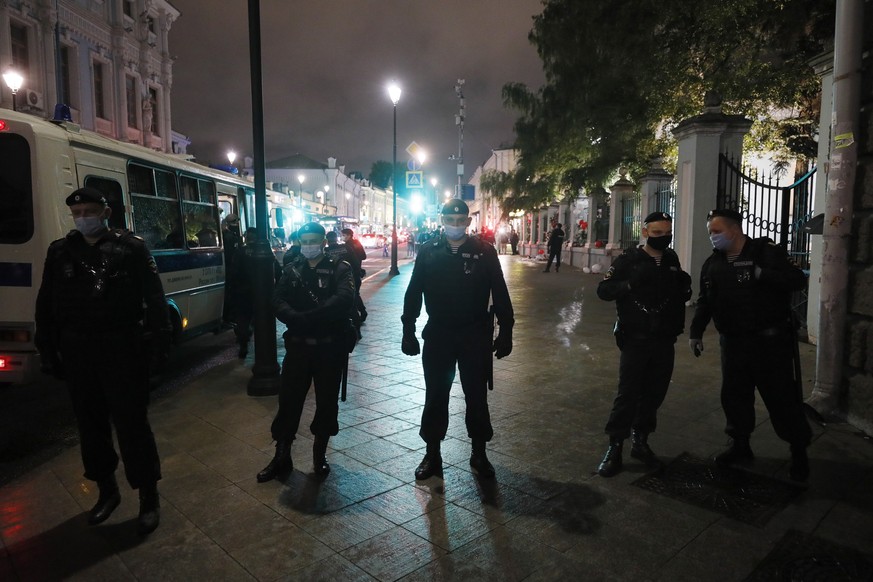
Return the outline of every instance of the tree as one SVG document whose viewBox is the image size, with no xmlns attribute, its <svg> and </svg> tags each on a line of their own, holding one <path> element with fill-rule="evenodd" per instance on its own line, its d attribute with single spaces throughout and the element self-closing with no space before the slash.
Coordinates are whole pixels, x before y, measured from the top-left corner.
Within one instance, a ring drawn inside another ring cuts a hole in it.
<svg viewBox="0 0 873 582">
<path fill-rule="evenodd" d="M 393 180 L 392 173 L 392 163 L 384 160 L 379 160 L 372 164 L 369 176 L 370 183 L 378 188 L 387 189 Z"/>
<path fill-rule="evenodd" d="M 605 185 L 619 165 L 626 165 L 634 176 L 645 171 L 651 158 L 670 149 L 672 139 L 669 129 L 681 120 L 701 111 L 705 92 L 714 90 L 723 97 L 725 113 L 739 113 L 761 121 L 754 129 L 757 142 L 788 156 L 807 155 L 814 150 L 818 80 L 806 62 L 822 49 L 822 40 L 833 37 L 834 3 L 815 0 L 696 0 L 692 6 L 685 0 L 544 0 L 544 11 L 536 17 L 529 38 L 543 62 L 546 83 L 537 91 L 513 82 L 503 88 L 504 104 L 521 112 L 515 126 L 519 163 L 511 177 L 482 179 L 498 188 L 492 192 L 531 209 L 584 187 L 590 189 Z M 789 114 L 776 119 L 771 115 L 775 109 Z"/>
</svg>

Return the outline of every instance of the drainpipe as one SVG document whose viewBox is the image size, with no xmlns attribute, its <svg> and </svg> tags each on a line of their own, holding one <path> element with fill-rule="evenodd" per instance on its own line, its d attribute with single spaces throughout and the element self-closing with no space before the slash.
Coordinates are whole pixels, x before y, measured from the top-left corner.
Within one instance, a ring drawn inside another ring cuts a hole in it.
<svg viewBox="0 0 873 582">
<path fill-rule="evenodd" d="M 806 403 L 825 419 L 840 418 L 840 397 L 842 393 L 845 333 L 848 305 L 848 292 L 849 256 L 853 211 L 853 196 L 856 179 L 857 149 L 864 11 L 864 0 L 837 0 L 834 55 L 833 112 L 823 237 L 821 298 L 820 303 L 820 339 L 817 354 L 815 387 Z"/>
</svg>

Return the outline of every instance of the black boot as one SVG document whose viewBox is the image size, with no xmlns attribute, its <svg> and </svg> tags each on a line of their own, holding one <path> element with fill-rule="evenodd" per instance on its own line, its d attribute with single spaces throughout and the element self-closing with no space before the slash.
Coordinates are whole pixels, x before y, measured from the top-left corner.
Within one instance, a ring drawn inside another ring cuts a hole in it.
<svg viewBox="0 0 873 582">
<path fill-rule="evenodd" d="M 326 458 L 326 451 L 329 439 L 327 436 L 323 437 L 316 436 L 313 445 L 313 461 L 314 471 L 317 475 L 326 476 L 330 471 L 330 466 Z"/>
<path fill-rule="evenodd" d="M 158 491 L 155 482 L 150 484 L 140 487 L 139 491 L 140 507 L 138 519 L 138 531 L 139 535 L 148 535 L 158 527 L 160 519 L 160 507 Z"/>
<path fill-rule="evenodd" d="M 749 437 L 733 437 L 730 447 L 724 451 L 718 454 L 714 458 L 715 462 L 720 465 L 742 464 L 750 462 L 754 459 L 754 455 L 750 446 Z"/>
<path fill-rule="evenodd" d="M 650 466 L 660 465 L 660 461 L 647 443 L 648 435 L 647 433 L 643 433 L 636 431 L 632 431 L 632 447 L 630 455 Z"/>
<path fill-rule="evenodd" d="M 88 520 L 88 525 L 97 525 L 107 520 L 118 506 L 121 500 L 119 490 L 114 474 L 107 478 L 98 482 L 99 496 L 96 503 L 89 513 Z"/>
<path fill-rule="evenodd" d="M 480 477 L 492 479 L 495 475 L 495 470 L 493 466 L 487 458 L 485 450 L 485 441 L 479 440 L 473 440 L 473 448 L 470 460 L 470 464 Z"/>
<path fill-rule="evenodd" d="M 793 444 L 790 449 L 791 451 L 791 463 L 789 471 L 790 478 L 795 481 L 804 482 L 808 479 L 810 470 L 806 444 Z"/>
<path fill-rule="evenodd" d="M 621 471 L 623 463 L 622 459 L 623 439 L 611 436 L 608 448 L 597 470 L 598 474 L 604 477 L 612 477 Z"/>
<path fill-rule="evenodd" d="M 440 450 L 440 442 L 428 443 L 426 453 L 423 459 L 416 469 L 415 474 L 416 480 L 424 480 L 436 475 L 442 475 L 442 462 Z"/>
<path fill-rule="evenodd" d="M 293 464 L 290 450 L 291 440 L 282 440 L 276 442 L 276 450 L 273 458 L 267 466 L 262 471 L 257 474 L 257 482 L 262 483 L 287 475 L 293 470 Z"/>
<path fill-rule="evenodd" d="M 248 348 L 248 342 L 242 343 L 241 341 L 239 345 L 238 358 L 240 359 L 244 359 L 247 357 L 249 349 Z"/>
</svg>

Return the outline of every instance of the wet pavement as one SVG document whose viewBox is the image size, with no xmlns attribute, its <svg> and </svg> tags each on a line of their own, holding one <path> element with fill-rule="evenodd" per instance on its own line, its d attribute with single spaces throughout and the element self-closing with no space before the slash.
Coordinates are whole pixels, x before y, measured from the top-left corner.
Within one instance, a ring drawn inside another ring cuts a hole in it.
<svg viewBox="0 0 873 582">
<path fill-rule="evenodd" d="M 639 484 L 650 470 L 626 455 L 624 472 L 608 480 L 593 474 L 607 444 L 603 429 L 615 393 L 618 353 L 611 336 L 615 305 L 597 300 L 595 290 L 600 277 L 566 267 L 559 273 L 541 273 L 543 264 L 520 257 L 501 257 L 516 311 L 514 353 L 495 363 L 495 389 L 489 396 L 495 435 L 487 450 L 498 474 L 494 480 L 479 480 L 471 473 L 460 385 L 452 391 L 450 431 L 443 445 L 444 477 L 415 482 L 413 472 L 424 452 L 417 428 L 424 397 L 420 358 L 403 356 L 399 349 L 401 301 L 413 264 L 402 258 L 400 277 L 373 269 L 362 290 L 370 313 L 363 339 L 351 357 L 348 401 L 340 404 L 340 434 L 329 442 L 330 476 L 320 480 L 312 474 L 310 422 L 315 400 L 310 396 L 293 453 L 295 470 L 285 482 L 256 483 L 255 475 L 273 455 L 269 426 L 276 408 L 276 397 L 252 398 L 245 394 L 252 360 L 219 364 L 152 406 L 150 415 L 163 462 L 161 527 L 145 540 L 136 536 L 137 495 L 122 484 L 122 504 L 104 525 L 88 527 L 84 514 L 97 500 L 94 484 L 83 479 L 78 446 L 65 451 L 0 488 L 0 580 L 564 580 L 764 580 L 805 565 L 846 569 L 849 555 L 859 572 L 873 561 L 873 443 L 850 425 L 814 425 L 809 489 L 787 488 L 788 446 L 776 438 L 759 401 L 752 481 L 735 472 L 727 478 L 703 466 L 708 485 L 686 476 L 682 495 L 664 485 Z M 718 393 L 720 379 L 717 338 L 710 328 L 704 339 L 706 350 L 698 360 L 687 351 L 687 335 L 679 338 L 673 381 L 650 444 L 666 463 L 678 457 L 706 460 L 726 444 Z M 755 488 L 776 484 L 789 493 L 776 501 L 744 495 Z M 814 347 L 801 345 L 807 395 L 811 389 L 815 358 Z M 753 502 L 766 505 L 754 524 L 738 518 L 731 508 L 748 509 Z M 842 561 L 814 556 L 824 548 Z M 707 507 L 700 499 L 725 494 Z M 780 562 L 783 548 L 795 552 Z"/>
</svg>

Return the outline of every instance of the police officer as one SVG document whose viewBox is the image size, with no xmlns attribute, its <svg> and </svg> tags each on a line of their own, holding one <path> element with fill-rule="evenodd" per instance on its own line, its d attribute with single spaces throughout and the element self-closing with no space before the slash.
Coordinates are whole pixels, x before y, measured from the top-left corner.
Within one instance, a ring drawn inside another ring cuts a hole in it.
<svg viewBox="0 0 873 582">
<path fill-rule="evenodd" d="M 755 427 L 754 392 L 756 386 L 767 408 L 775 433 L 790 444 L 791 457 L 790 478 L 805 482 L 809 473 L 807 450 L 812 434 L 803 410 L 799 381 L 794 375 L 797 341 L 790 304 L 790 294 L 805 287 L 805 275 L 788 257 L 784 249 L 765 237 L 752 239 L 742 232 L 742 215 L 734 210 L 720 209 L 711 212 L 706 219 L 714 251 L 701 268 L 699 297 L 690 330 L 690 346 L 696 357 L 703 349 L 702 335 L 711 318 L 720 336 L 722 375 L 721 400 L 726 419 L 726 433 L 732 438 L 731 447 L 714 457 L 719 464 L 747 463 L 754 457 L 750 444 L 750 436 Z"/>
<path fill-rule="evenodd" d="M 172 329 L 166 301 L 155 262 L 141 239 L 121 230 L 107 228 L 111 210 L 100 191 L 88 187 L 75 190 L 66 200 L 77 228 L 49 246 L 36 306 L 36 342 L 45 371 L 66 379 L 78 425 L 85 478 L 98 482 L 99 498 L 88 514 L 88 523 L 94 525 L 107 520 L 121 501 L 115 474 L 119 459 L 113 445 L 112 428 L 114 424 L 127 479 L 131 487 L 139 490 L 140 507 L 138 525 L 140 534 L 148 534 L 159 525 L 159 502 L 156 482 L 161 478 L 160 463 L 154 437 L 147 418 L 149 361 L 142 354 L 150 350 L 153 364 L 165 359 Z"/>
<path fill-rule="evenodd" d="M 659 463 L 648 443 L 648 436 L 656 429 L 657 411 L 665 397 L 673 372 L 676 337 L 684 331 L 685 317 L 685 302 L 691 298 L 691 277 L 681 269 L 678 257 L 669 246 L 672 241 L 672 217 L 665 212 L 653 212 L 646 217 L 641 232 L 647 243 L 624 251 L 614 262 L 598 286 L 597 293 L 602 300 L 616 301 L 617 319 L 615 327 L 616 342 L 621 352 L 618 391 L 605 431 L 609 436 L 609 447 L 597 470 L 601 476 L 610 477 L 621 471 L 623 442 L 632 435 L 631 456 L 651 465 Z"/>
<path fill-rule="evenodd" d="M 547 245 L 549 253 L 547 265 L 543 272 L 550 272 L 550 270 L 553 260 L 555 261 L 555 269 L 556 273 L 559 272 L 561 260 L 561 254 L 565 236 L 565 234 L 560 223 L 556 223 L 554 228 L 549 234 Z"/>
<path fill-rule="evenodd" d="M 225 288 L 224 307 L 223 318 L 225 322 L 231 323 L 234 315 L 232 312 L 233 306 L 229 296 L 236 292 L 235 287 L 242 282 L 236 279 L 233 275 L 235 270 L 234 261 L 238 254 L 243 252 L 243 241 L 240 231 L 240 224 L 238 215 L 234 214 L 229 214 L 222 222 L 222 242 L 224 249 L 224 267 L 227 274 Z"/>
<path fill-rule="evenodd" d="M 440 442 L 447 435 L 449 395 L 457 364 L 466 403 L 466 428 L 473 445 L 470 465 L 483 477 L 494 477 L 494 468 L 486 457 L 485 444 L 494 436 L 487 404 L 487 384 L 493 350 L 499 359 L 510 354 L 512 346 L 513 309 L 495 248 L 476 237 L 467 237 L 466 230 L 471 221 L 468 207 L 462 200 L 453 199 L 445 203 L 441 212 L 441 221 L 445 229 L 445 236 L 430 240 L 421 248 L 404 298 L 402 352 L 411 356 L 420 353 L 419 342 L 415 335 L 415 322 L 420 314 L 423 295 L 429 320 L 422 333 L 424 344 L 422 359 L 426 390 L 426 396 L 419 434 L 427 445 L 426 455 L 415 471 L 416 479 L 421 480 L 442 472 Z M 490 297 L 499 325 L 499 336 L 492 342 L 491 320 L 487 311 Z"/>
<path fill-rule="evenodd" d="M 338 433 L 338 400 L 341 378 L 349 351 L 350 312 L 354 298 L 354 283 L 348 263 L 331 259 L 324 254 L 325 230 L 319 223 L 311 222 L 299 228 L 300 255 L 285 265 L 282 277 L 274 292 L 273 305 L 277 318 L 288 327 L 284 335 L 286 354 L 282 367 L 278 411 L 272 423 L 271 431 L 276 447 L 274 458 L 257 476 L 257 482 L 265 482 L 289 473 L 293 469 L 290 448 L 298 429 L 305 401 L 310 385 L 315 382 L 316 410 L 310 429 L 315 438 L 313 446 L 313 462 L 316 475 L 327 475 L 331 469 L 325 457 L 329 438 Z"/>
<path fill-rule="evenodd" d="M 341 231 L 342 237 L 351 257 L 350 263 L 353 271 L 353 276 L 355 280 L 356 292 L 355 306 L 362 324 L 367 319 L 368 313 L 362 300 L 360 292 L 363 277 L 365 273 L 362 264 L 367 257 L 366 251 L 361 243 L 354 236 L 354 232 L 350 229 L 346 228 Z"/>
</svg>

